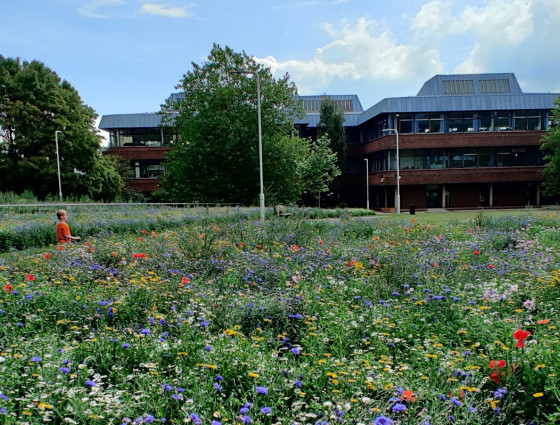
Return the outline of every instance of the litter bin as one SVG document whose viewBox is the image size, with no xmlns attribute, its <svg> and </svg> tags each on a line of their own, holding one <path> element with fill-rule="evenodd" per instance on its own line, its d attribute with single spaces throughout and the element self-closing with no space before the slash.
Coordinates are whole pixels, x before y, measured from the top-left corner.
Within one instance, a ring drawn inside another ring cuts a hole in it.
<svg viewBox="0 0 560 425">
<path fill-rule="evenodd" d="M 410 206 L 409 204 L 410 215 L 415 215 L 415 212 L 416 208 L 415 204 L 411 204 Z"/>
</svg>

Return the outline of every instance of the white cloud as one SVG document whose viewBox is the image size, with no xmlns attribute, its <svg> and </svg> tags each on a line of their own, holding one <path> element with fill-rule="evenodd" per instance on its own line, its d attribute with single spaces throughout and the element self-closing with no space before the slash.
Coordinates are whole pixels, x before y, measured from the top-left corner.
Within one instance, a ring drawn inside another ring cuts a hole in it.
<svg viewBox="0 0 560 425">
<path fill-rule="evenodd" d="M 480 65 L 481 61 L 479 60 L 480 50 L 481 52 L 481 47 L 479 43 L 475 43 L 475 44 L 469 55 L 467 59 L 456 67 L 454 71 L 456 73 L 463 74 L 482 73 L 486 70 Z"/>
<path fill-rule="evenodd" d="M 165 4 L 147 3 L 143 3 L 140 9 L 140 13 L 144 14 L 161 16 L 165 17 L 176 18 L 183 18 L 189 16 L 189 14 L 186 7 L 173 7 L 169 5 Z"/>
<path fill-rule="evenodd" d="M 412 28 L 419 36 L 428 38 L 436 36 L 441 39 L 447 35 L 456 34 L 468 34 L 485 39 L 489 42 L 498 42 L 502 45 L 518 45 L 533 34 L 533 18 L 532 7 L 535 0 L 491 0 L 483 7 L 466 6 L 462 11 L 454 11 L 450 1 L 434 0 L 423 5 L 413 21 Z"/>
<path fill-rule="evenodd" d="M 274 75 L 282 75 L 287 71 L 302 93 L 322 91 L 336 80 L 365 81 L 401 81 L 421 75 L 425 76 L 440 72 L 442 68 L 437 51 L 397 43 L 379 23 L 362 17 L 353 24 L 343 21 L 337 28 L 333 25 L 325 25 L 324 30 L 334 40 L 323 47 L 316 49 L 313 58 L 306 60 L 290 60 L 282 62 L 271 56 L 257 60 L 264 65 L 270 67 Z"/>
<path fill-rule="evenodd" d="M 85 5 L 78 9 L 79 13 L 85 16 L 95 18 L 108 18 L 108 16 L 98 12 L 99 7 L 100 8 L 118 6 L 124 5 L 126 0 L 92 0 Z"/>
</svg>

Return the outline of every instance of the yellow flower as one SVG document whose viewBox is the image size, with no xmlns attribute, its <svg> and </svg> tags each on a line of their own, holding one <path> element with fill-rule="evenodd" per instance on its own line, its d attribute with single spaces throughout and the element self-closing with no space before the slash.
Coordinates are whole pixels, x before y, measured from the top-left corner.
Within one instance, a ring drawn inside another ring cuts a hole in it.
<svg viewBox="0 0 560 425">
<path fill-rule="evenodd" d="M 254 378 L 258 378 L 259 376 L 258 374 L 251 372 L 249 372 L 248 375 L 249 377 Z"/>
<path fill-rule="evenodd" d="M 336 374 L 332 372 L 327 372 L 326 374 L 327 376 L 332 378 L 336 378 Z"/>
<path fill-rule="evenodd" d="M 538 370 L 547 366 L 544 364 L 538 364 L 540 365 L 535 366 L 534 370 Z"/>
<path fill-rule="evenodd" d="M 534 397 L 536 398 L 541 397 L 544 395 L 542 392 L 537 392 L 539 393 L 534 393 L 533 396 Z"/>
</svg>

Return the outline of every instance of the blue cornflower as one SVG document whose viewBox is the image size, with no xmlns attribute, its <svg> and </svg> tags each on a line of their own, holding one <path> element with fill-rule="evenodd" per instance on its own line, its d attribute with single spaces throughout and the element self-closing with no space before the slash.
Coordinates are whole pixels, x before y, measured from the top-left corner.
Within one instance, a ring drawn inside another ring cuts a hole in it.
<svg viewBox="0 0 560 425">
<path fill-rule="evenodd" d="M 252 421 L 252 420 L 249 416 L 245 415 L 244 417 L 243 415 L 242 422 L 245 424 L 251 423 Z"/>
<path fill-rule="evenodd" d="M 154 416 L 152 415 L 148 415 L 144 418 L 144 422 L 147 424 L 148 424 L 154 421 Z"/>
<path fill-rule="evenodd" d="M 94 381 L 90 380 L 87 380 L 86 383 L 86 385 L 90 387 L 94 387 L 96 385 Z"/>
<path fill-rule="evenodd" d="M 389 418 L 386 417 L 382 415 L 379 416 L 374 419 L 374 425 L 392 425 L 393 421 Z"/>
<path fill-rule="evenodd" d="M 211 424 L 212 425 L 222 425 L 220 421 L 214 420 L 213 420 Z"/>
<path fill-rule="evenodd" d="M 173 399 L 178 400 L 182 400 L 183 398 L 182 394 L 173 394 L 172 397 Z"/>
<path fill-rule="evenodd" d="M 291 351 L 293 354 L 298 355 L 300 354 L 300 350 L 297 348 L 295 347 L 291 349 Z"/>
<path fill-rule="evenodd" d="M 152 332 L 148 329 L 142 329 L 141 334 L 146 335 L 148 335 Z"/>
<path fill-rule="evenodd" d="M 267 388 L 258 386 L 256 388 L 257 394 L 267 394 L 268 391 Z"/>
<path fill-rule="evenodd" d="M 33 362 L 37 362 L 35 363 L 41 362 L 41 358 L 36 356 L 32 357 L 31 360 Z"/>
<path fill-rule="evenodd" d="M 0 414 L 6 414 L 7 412 L 8 411 L 4 408 L 0 408 Z"/>
<path fill-rule="evenodd" d="M 162 387 L 162 389 L 167 391 L 172 391 L 174 387 L 169 384 L 163 384 Z"/>
<path fill-rule="evenodd" d="M 406 405 L 405 405 L 401 403 L 395 403 L 397 404 L 393 405 L 392 410 L 394 412 L 401 412 L 405 410 L 406 410 Z"/>
<path fill-rule="evenodd" d="M 125 342 L 126 343 L 124 343 L 121 345 L 123 349 L 129 348 L 129 344 Z"/>
<path fill-rule="evenodd" d="M 214 383 L 213 386 L 217 391 L 218 392 L 220 393 L 222 391 L 222 387 L 217 383 Z"/>
<path fill-rule="evenodd" d="M 461 406 L 461 402 L 455 398 L 451 398 L 451 402 L 456 406 Z"/>
<path fill-rule="evenodd" d="M 204 350 L 208 351 L 212 351 L 212 347 L 208 345 L 207 344 L 204 348 Z"/>
<path fill-rule="evenodd" d="M 297 379 L 296 378 L 295 383 L 296 387 L 299 388 L 302 386 L 302 382 Z"/>
<path fill-rule="evenodd" d="M 265 414 L 265 415 L 271 412 L 271 408 L 269 407 L 264 407 L 260 409 L 261 413 Z"/>
<path fill-rule="evenodd" d="M 65 374 L 68 374 L 70 372 L 69 368 L 63 367 L 62 367 L 58 370 L 61 370 L 59 371 Z"/>
<path fill-rule="evenodd" d="M 202 420 L 194 413 L 191 413 L 190 416 L 191 421 L 196 425 L 200 425 L 202 424 Z"/>
</svg>

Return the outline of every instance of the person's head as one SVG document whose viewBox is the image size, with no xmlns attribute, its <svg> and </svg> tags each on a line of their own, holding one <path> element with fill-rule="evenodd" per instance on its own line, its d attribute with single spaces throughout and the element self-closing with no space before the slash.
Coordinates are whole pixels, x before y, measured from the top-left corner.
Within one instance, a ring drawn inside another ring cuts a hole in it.
<svg viewBox="0 0 560 425">
<path fill-rule="evenodd" d="M 58 219 L 61 220 L 64 218 L 66 218 L 67 214 L 65 210 L 61 209 L 59 209 L 56 213 Z"/>
</svg>

